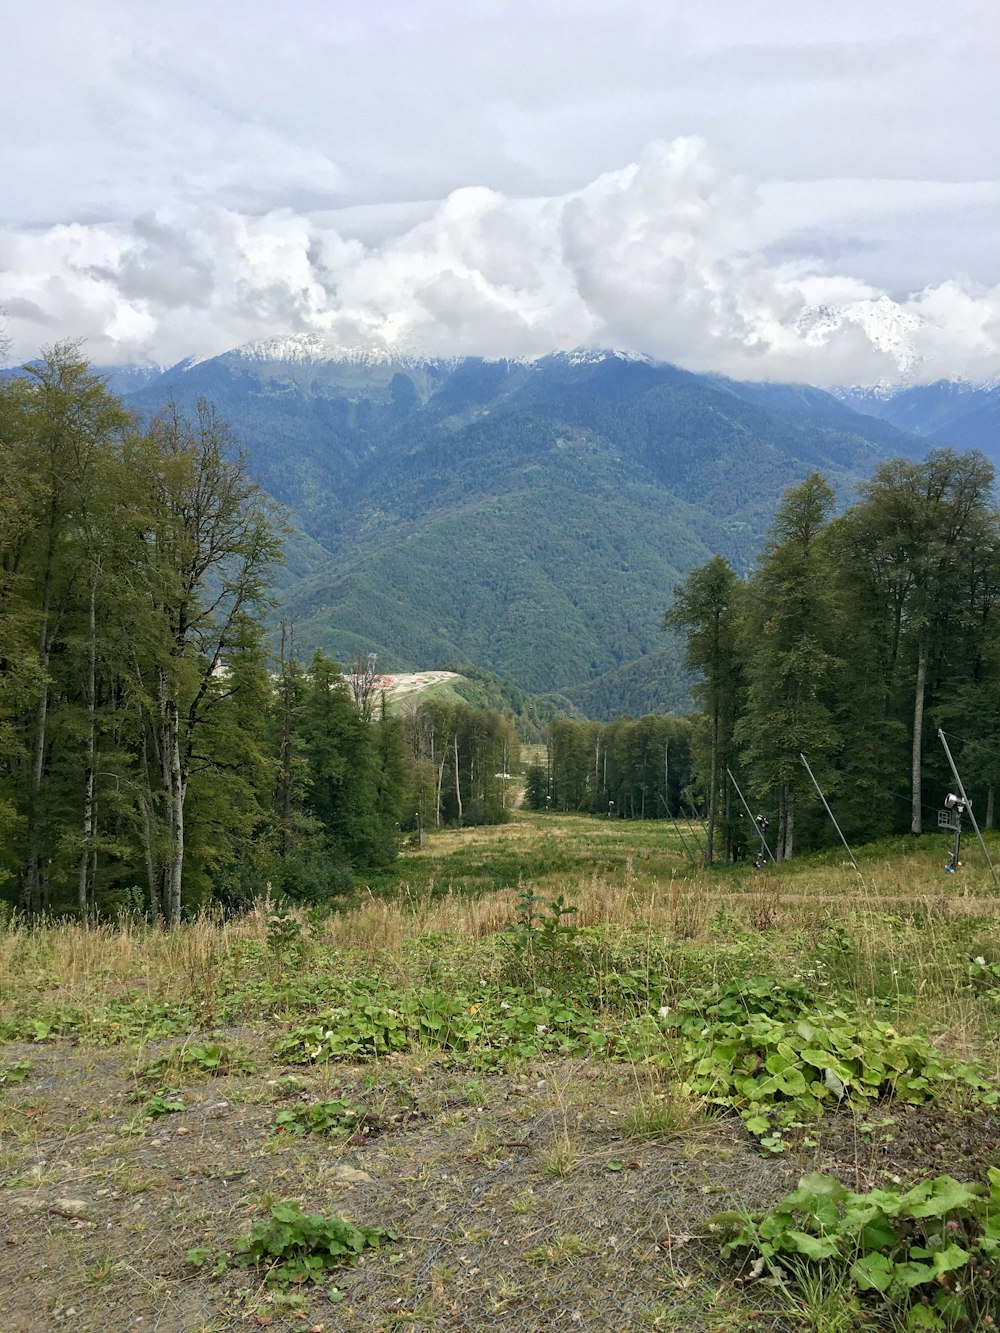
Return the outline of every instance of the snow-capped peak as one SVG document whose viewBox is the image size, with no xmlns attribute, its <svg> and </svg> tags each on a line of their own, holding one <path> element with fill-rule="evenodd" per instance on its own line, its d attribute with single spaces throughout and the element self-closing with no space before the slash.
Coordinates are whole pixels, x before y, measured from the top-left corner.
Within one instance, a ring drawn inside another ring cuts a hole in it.
<svg viewBox="0 0 1000 1333">
<path fill-rule="evenodd" d="M 627 349 L 614 348 L 610 349 L 599 349 L 579 347 L 572 350 L 556 354 L 561 359 L 573 365 L 597 364 L 609 360 L 618 360 L 646 364 L 655 364 L 652 358 L 642 353 L 637 353 Z"/>
<path fill-rule="evenodd" d="M 262 362 L 274 361 L 307 364 L 330 362 L 369 367 L 396 365 L 410 368 L 428 364 L 441 364 L 441 359 L 424 355 L 413 349 L 386 344 L 376 345 L 343 345 L 317 332 L 270 337 L 250 342 L 236 349 L 232 354 L 246 360 Z"/>
<path fill-rule="evenodd" d="M 897 366 L 902 381 L 913 378 L 919 367 L 921 358 L 916 346 L 915 336 L 922 326 L 922 321 L 886 295 L 873 299 L 867 299 L 836 305 L 820 305 L 807 307 L 797 321 L 797 330 L 808 345 L 823 346 L 834 333 L 852 324 L 861 330 L 875 349 L 890 356 Z"/>
</svg>

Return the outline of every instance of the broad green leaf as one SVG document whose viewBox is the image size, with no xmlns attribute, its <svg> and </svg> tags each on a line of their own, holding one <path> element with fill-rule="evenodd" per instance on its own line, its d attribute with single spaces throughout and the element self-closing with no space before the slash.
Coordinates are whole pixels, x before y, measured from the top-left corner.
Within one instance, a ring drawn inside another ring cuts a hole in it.
<svg viewBox="0 0 1000 1333">
<path fill-rule="evenodd" d="M 911 1290 L 916 1287 L 928 1283 L 932 1283 L 936 1275 L 934 1267 L 925 1263 L 911 1262 L 896 1264 L 893 1275 L 893 1288 L 903 1290 Z"/>
<path fill-rule="evenodd" d="M 911 1330 L 940 1330 L 945 1327 L 937 1313 L 928 1306 L 918 1304 L 908 1309 L 906 1317 L 906 1329 Z"/>
<path fill-rule="evenodd" d="M 839 1246 L 836 1237 L 826 1237 L 818 1238 L 801 1231 L 792 1229 L 786 1233 L 786 1240 L 792 1242 L 796 1250 L 812 1260 L 817 1260 L 829 1258 L 839 1253 Z"/>
<path fill-rule="evenodd" d="M 824 1173 L 814 1172 L 802 1176 L 795 1191 L 784 1200 L 778 1207 L 785 1208 L 807 1207 L 818 1198 L 826 1198 L 838 1203 L 845 1203 L 849 1197 L 849 1191 L 835 1178 Z"/>
<path fill-rule="evenodd" d="M 931 1192 L 925 1201 L 915 1201 L 906 1208 L 907 1214 L 915 1218 L 940 1217 L 956 1209 L 971 1207 L 982 1195 L 982 1186 L 964 1183 L 947 1176 L 939 1176 L 931 1184 Z"/>
<path fill-rule="evenodd" d="M 884 1294 L 891 1284 L 893 1270 L 895 1266 L 889 1258 L 879 1253 L 869 1253 L 854 1263 L 851 1268 L 851 1274 L 861 1290 L 876 1290 Z"/>
<path fill-rule="evenodd" d="M 944 1249 L 936 1253 L 933 1258 L 934 1268 L 939 1275 L 965 1266 L 970 1258 L 970 1252 L 953 1242 Z"/>
</svg>

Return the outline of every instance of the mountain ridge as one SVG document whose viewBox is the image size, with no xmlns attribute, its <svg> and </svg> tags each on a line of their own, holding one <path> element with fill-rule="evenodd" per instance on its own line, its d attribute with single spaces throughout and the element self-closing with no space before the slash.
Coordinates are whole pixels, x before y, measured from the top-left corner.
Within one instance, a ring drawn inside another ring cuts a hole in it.
<svg viewBox="0 0 1000 1333">
<path fill-rule="evenodd" d="M 306 652 L 319 645 L 343 662 L 373 650 L 385 670 L 415 670 L 471 661 L 536 694 L 561 694 L 603 713 L 686 707 L 689 682 L 679 666 L 680 648 L 659 630 L 674 585 L 717 551 L 746 573 L 783 489 L 818 468 L 828 474 L 843 504 L 880 459 L 901 452 L 913 457 L 924 444 L 884 420 L 861 415 L 835 396 L 809 386 L 750 384 L 695 373 L 623 350 L 579 349 L 529 360 L 469 358 L 400 361 L 385 357 L 320 358 L 329 345 L 299 340 L 303 355 L 283 360 L 237 351 L 173 369 L 128 396 L 129 405 L 148 417 L 170 396 L 185 411 L 205 395 L 242 438 L 263 484 L 295 517 L 290 549 L 298 564 L 279 589 L 283 614 L 296 620 L 296 640 Z"/>
</svg>

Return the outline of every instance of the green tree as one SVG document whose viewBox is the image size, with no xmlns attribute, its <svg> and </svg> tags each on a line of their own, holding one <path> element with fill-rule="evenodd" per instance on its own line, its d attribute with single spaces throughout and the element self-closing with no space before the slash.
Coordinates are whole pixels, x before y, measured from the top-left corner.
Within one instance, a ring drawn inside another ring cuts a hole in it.
<svg viewBox="0 0 1000 1333">
<path fill-rule="evenodd" d="M 260 626 L 257 615 L 264 602 L 271 570 L 280 555 L 280 540 L 261 489 L 250 473 L 246 457 L 208 403 L 200 402 L 194 422 L 171 409 L 153 421 L 145 438 L 135 440 L 130 462 L 143 488 L 142 500 L 147 517 L 141 539 L 149 553 L 146 588 L 152 633 L 136 666 L 145 686 L 141 740 L 143 784 L 140 796 L 145 855 L 152 907 L 167 924 L 180 920 L 185 850 L 185 806 L 194 765 L 202 772 L 221 764 L 215 753 L 201 747 L 200 737 L 220 699 L 230 697 L 225 681 L 231 655 L 244 651 L 248 624 Z"/>
<path fill-rule="evenodd" d="M 700 676 L 692 692 L 704 708 L 709 737 L 707 782 L 708 804 L 705 863 L 711 864 L 714 858 L 722 779 L 731 750 L 742 664 L 738 631 L 744 589 L 737 574 L 723 557 L 715 556 L 706 564 L 692 571 L 683 584 L 676 586 L 672 604 L 664 618 L 663 627 L 686 634 L 685 665 Z"/>
<path fill-rule="evenodd" d="M 831 592 L 834 579 L 822 534 L 835 497 L 823 476 L 815 472 L 800 485 L 785 492 L 748 590 L 745 647 L 748 683 L 745 712 L 736 724 L 736 735 L 756 792 L 777 791 L 778 798 L 777 859 L 789 859 L 793 854 L 798 793 L 806 779 L 799 755 L 806 752 L 823 782 L 832 776 L 831 759 L 839 747 L 834 708 L 834 691 L 841 663 L 835 652 L 837 629 Z"/>
<path fill-rule="evenodd" d="M 74 344 L 60 344 L 3 386 L 0 413 L 6 437 L 9 486 L 1 544 L 5 578 L 3 618 L 5 722 L 1 724 L 16 786 L 23 831 L 20 901 L 23 909 L 34 914 L 46 905 L 48 888 L 43 868 L 55 854 L 60 822 L 53 802 L 52 773 L 53 700 L 62 707 L 67 692 L 54 692 L 58 673 L 53 656 L 76 630 L 81 603 L 89 607 L 88 650 L 88 741 L 82 797 L 84 837 L 92 837 L 95 717 L 94 712 L 97 590 L 106 555 L 114 446 L 129 424 L 129 417 L 100 377 L 93 375 Z M 81 859 L 81 880 L 86 891 L 86 867 Z"/>
<path fill-rule="evenodd" d="M 847 515 L 847 528 L 856 551 L 858 578 L 864 580 L 869 604 L 880 612 L 885 627 L 881 659 L 887 708 L 893 700 L 902 667 L 911 671 L 910 700 L 911 832 L 922 832 L 922 763 L 928 690 L 933 684 L 935 663 L 960 654 L 963 637 L 981 635 L 983 624 L 967 614 L 970 598 L 975 602 L 976 570 L 982 554 L 996 543 L 997 513 L 992 496 L 995 469 L 977 450 L 962 455 L 950 449 L 934 449 L 922 463 L 896 459 L 881 465 L 861 488 L 862 502 Z"/>
</svg>

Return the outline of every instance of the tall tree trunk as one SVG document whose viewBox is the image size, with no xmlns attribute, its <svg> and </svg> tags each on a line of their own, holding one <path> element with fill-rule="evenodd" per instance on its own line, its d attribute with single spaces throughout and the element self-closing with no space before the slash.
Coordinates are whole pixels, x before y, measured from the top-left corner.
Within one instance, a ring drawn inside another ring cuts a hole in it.
<svg viewBox="0 0 1000 1333">
<path fill-rule="evenodd" d="M 139 804 L 142 821 L 142 842 L 149 894 L 149 902 L 151 914 L 155 918 L 161 916 L 161 903 L 159 885 L 159 870 L 155 848 L 155 835 L 154 800 L 150 778 L 147 735 L 144 721 L 140 749 L 140 763 L 142 782 L 139 797 Z"/>
<path fill-rule="evenodd" d="M 719 712 L 717 702 L 713 706 L 711 721 L 710 760 L 710 774 L 708 816 L 706 834 L 705 865 L 712 865 L 714 857 L 714 841 L 717 805 Z"/>
<path fill-rule="evenodd" d="M 181 918 L 181 892 L 184 850 L 184 805 L 186 793 L 186 781 L 182 770 L 178 710 L 175 702 L 171 701 L 168 708 L 169 724 L 169 793 L 168 798 L 170 837 L 167 863 L 169 872 L 165 918 L 168 925 L 178 924 Z"/>
<path fill-rule="evenodd" d="M 82 845 L 78 873 L 78 904 L 81 920 L 89 922 L 91 915 L 92 886 L 88 887 L 88 873 L 94 836 L 95 816 L 94 790 L 95 785 L 96 725 L 96 598 L 98 570 L 95 565 L 92 569 L 88 610 L 88 656 L 85 695 L 87 710 L 87 729 L 85 758 Z"/>
<path fill-rule="evenodd" d="M 785 831 L 784 848 L 784 860 L 792 860 L 793 852 L 795 801 L 795 793 L 793 788 L 789 788 L 786 797 Z"/>
<path fill-rule="evenodd" d="M 993 829 L 994 815 L 994 787 L 991 783 L 988 788 L 986 809 L 983 827 L 989 830 Z"/>
<path fill-rule="evenodd" d="M 164 849 L 159 878 L 159 907 L 161 918 L 167 926 L 180 922 L 181 902 L 181 885 L 184 851 L 184 802 L 186 794 L 186 777 L 183 770 L 181 755 L 179 707 L 170 695 L 165 671 L 162 667 L 157 670 L 157 686 L 159 715 L 159 742 L 158 746 L 163 802 Z"/>
<path fill-rule="evenodd" d="M 441 824 L 441 806 L 443 779 L 443 773 L 445 765 L 445 760 L 443 757 L 438 767 L 436 798 L 436 827 L 440 828 Z"/>
<path fill-rule="evenodd" d="M 918 643 L 917 670 L 915 687 L 911 763 L 911 833 L 918 836 L 922 831 L 922 733 L 928 659 L 928 647 L 926 635 L 921 633 Z"/>
<path fill-rule="evenodd" d="M 463 818 L 463 809 L 460 784 L 459 757 L 458 736 L 456 731 L 453 737 L 454 770 L 455 776 L 455 787 L 458 817 L 458 826 L 462 828 Z"/>
<path fill-rule="evenodd" d="M 20 900 L 22 909 L 31 914 L 38 914 L 42 909 L 42 891 L 39 850 L 40 834 L 40 795 L 43 782 L 49 683 L 48 670 L 51 643 L 49 633 L 52 587 L 51 554 L 45 572 L 38 642 L 38 655 L 40 671 L 39 697 L 36 704 L 27 807 L 27 855 L 23 874 Z"/>
<path fill-rule="evenodd" d="M 778 826 L 776 844 L 776 860 L 781 861 L 785 859 L 784 853 L 785 835 L 787 815 L 787 788 L 783 782 L 779 789 Z"/>
</svg>

